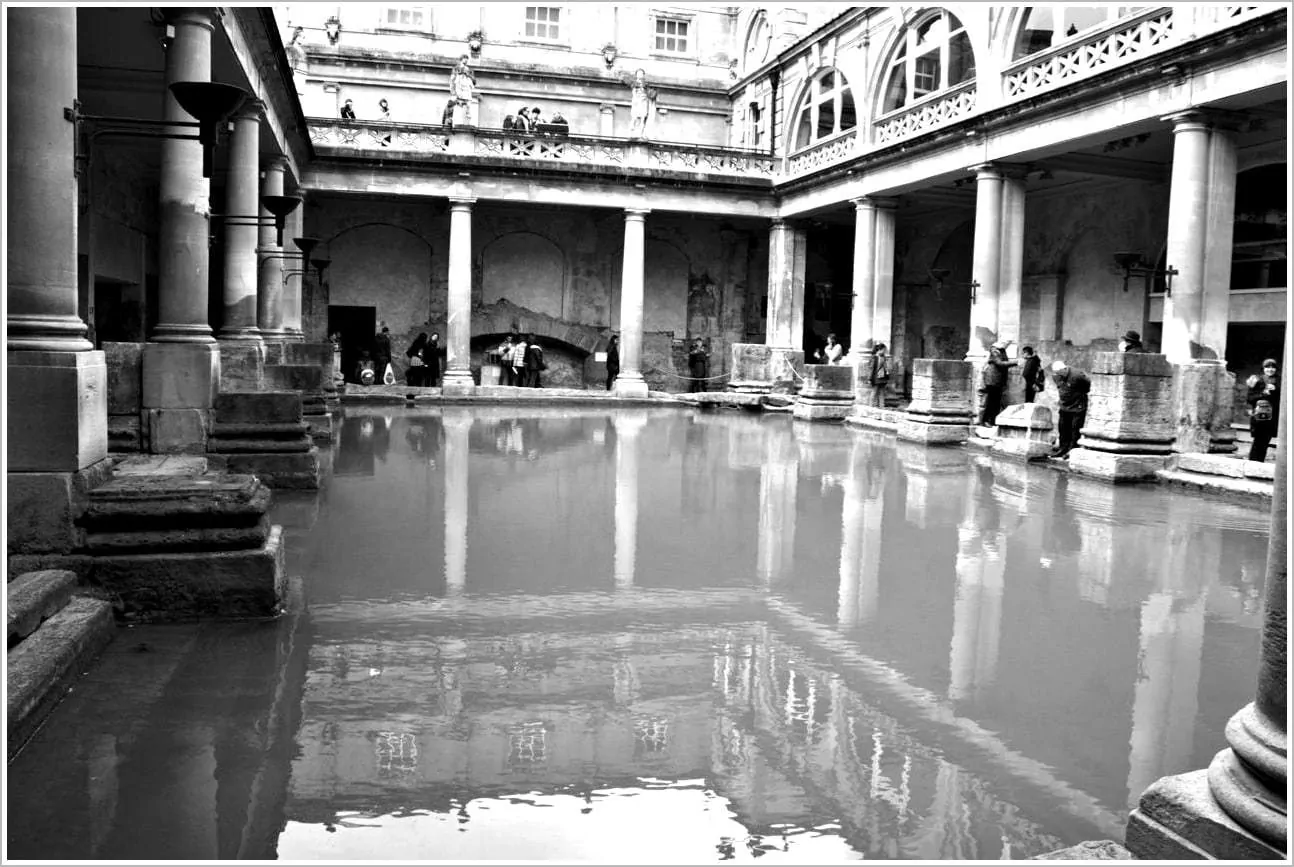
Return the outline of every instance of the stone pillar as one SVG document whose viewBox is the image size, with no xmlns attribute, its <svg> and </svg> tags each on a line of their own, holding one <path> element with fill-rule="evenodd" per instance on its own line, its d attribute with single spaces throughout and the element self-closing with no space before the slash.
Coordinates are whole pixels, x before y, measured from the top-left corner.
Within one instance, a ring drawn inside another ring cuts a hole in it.
<svg viewBox="0 0 1294 867">
<path fill-rule="evenodd" d="M 257 322 L 257 251 L 258 229 L 253 218 L 259 214 L 259 132 L 261 104 L 256 101 L 248 101 L 235 117 L 229 148 L 229 163 L 226 185 L 226 213 L 223 302 L 223 321 L 219 333 L 220 340 L 261 341 Z"/>
<path fill-rule="evenodd" d="M 1288 408 L 1281 406 L 1267 566 L 1264 624 L 1255 701 L 1240 710 L 1226 726 L 1227 747 L 1215 756 L 1208 769 L 1162 778 L 1145 791 L 1129 820 L 1126 844 L 1136 858 L 1144 860 L 1189 858 L 1288 860 L 1286 789 L 1288 776 L 1287 695 L 1287 461 Z M 1287 327 L 1285 368 L 1290 364 L 1291 352 Z"/>
<path fill-rule="evenodd" d="M 601 103 L 599 107 L 599 134 L 603 137 L 612 137 L 615 133 L 615 105 L 612 103 Z"/>
<path fill-rule="evenodd" d="M 873 345 L 873 314 L 875 299 L 875 268 L 876 264 L 875 237 L 877 212 L 875 202 L 868 197 L 852 200 L 856 210 L 855 234 L 853 264 L 853 306 L 851 314 L 851 345 L 849 354 L 854 366 L 864 368 L 870 358 Z"/>
<path fill-rule="evenodd" d="M 257 321 L 262 337 L 267 340 L 281 341 L 287 336 L 283 328 L 283 283 L 284 261 L 282 257 L 283 249 L 277 242 L 277 233 L 273 223 L 273 215 L 262 206 L 259 210 L 260 217 L 258 254 L 260 258 L 258 269 L 257 296 L 258 304 Z M 284 196 L 284 176 L 287 166 L 286 157 L 276 157 L 269 162 L 262 175 L 261 196 Z"/>
<path fill-rule="evenodd" d="M 473 423 L 473 416 L 467 408 L 447 407 L 441 418 L 445 436 L 444 451 L 444 508 L 445 532 L 444 543 L 446 596 L 460 596 L 465 591 L 467 571 L 467 535 L 470 503 L 469 490 L 470 431 Z"/>
<path fill-rule="evenodd" d="M 871 317 L 871 340 L 890 344 L 893 325 L 893 305 L 896 216 L 897 202 L 892 199 L 875 200 L 876 213 L 873 246 L 874 253 L 873 280 L 873 305 Z"/>
<path fill-rule="evenodd" d="M 621 320 L 620 324 L 621 346 L 621 371 L 614 383 L 614 393 L 621 395 L 644 396 L 648 393 L 648 386 L 641 372 L 641 359 L 643 335 L 645 254 L 645 219 L 649 209 L 625 209 L 625 219 L 621 289 Z"/>
<path fill-rule="evenodd" d="M 215 396 L 219 388 L 220 354 L 208 323 L 210 183 L 202 175 L 203 147 L 195 140 L 161 139 L 159 230 L 158 234 L 159 322 L 143 352 L 143 404 L 148 416 L 150 450 L 155 453 L 200 453 L 205 451 Z M 175 29 L 175 37 L 166 51 L 165 83 L 211 80 L 211 49 L 214 8 L 189 8 L 172 11 L 167 20 Z M 173 121 L 193 121 L 168 90 L 164 95 L 164 118 Z M 177 132 L 191 134 L 192 128 L 177 128 Z"/>
<path fill-rule="evenodd" d="M 855 439 L 852 448 L 849 473 L 842 483 L 843 497 L 839 587 L 837 620 L 842 629 L 871 622 L 877 614 L 879 599 L 879 570 L 883 541 L 884 495 L 884 469 L 878 469 L 879 477 L 874 480 L 867 459 L 871 450 L 879 448 L 877 444 Z"/>
<path fill-rule="evenodd" d="M 931 444 L 956 444 L 968 440 L 972 415 L 972 362 L 946 359 L 914 359 L 913 364 L 912 399 L 898 429 L 898 438 Z"/>
<path fill-rule="evenodd" d="M 1069 454 L 1070 471 L 1118 482 L 1154 479 L 1156 473 L 1164 468 L 1172 447 L 1174 428 L 1172 389 L 1174 370 L 1163 355 L 1148 353 L 1099 352 L 1093 354 L 1088 412 L 1077 447 Z"/>
<path fill-rule="evenodd" d="M 780 219 L 775 219 L 770 227 L 768 309 L 766 331 L 768 345 L 776 348 L 793 349 L 802 343 L 806 241 L 805 230 Z"/>
<path fill-rule="evenodd" d="M 306 279 L 311 270 L 310 262 L 304 258 L 284 259 L 286 279 L 282 303 L 282 322 L 286 340 L 290 342 L 304 342 L 305 338 L 302 326 L 303 293 Z M 304 236 L 304 220 L 305 198 L 301 192 L 302 203 L 286 217 L 284 249 L 296 253 L 300 253 L 292 239 Z"/>
<path fill-rule="evenodd" d="M 1209 212 L 1210 129 L 1203 114 L 1196 112 L 1186 112 L 1164 118 L 1174 124 L 1174 144 L 1166 253 L 1166 263 L 1178 272 L 1172 278 L 1171 292 L 1164 299 L 1162 348 L 1169 361 L 1175 364 L 1188 363 L 1201 358 L 1219 358 L 1220 354 L 1202 345 L 1205 285 L 1205 254 L 1207 233 L 1210 227 Z"/>
<path fill-rule="evenodd" d="M 635 577 L 639 487 L 639 469 L 638 436 L 647 421 L 644 415 L 617 416 L 614 421 L 616 440 L 614 527 L 614 581 L 616 590 L 632 589 Z"/>
<path fill-rule="evenodd" d="M 996 334 L 998 340 L 1019 344 L 1021 338 L 1022 298 L 1026 195 L 1026 182 L 1023 170 L 1016 166 L 1003 171 L 1001 214 L 1001 249 L 999 267 L 999 283 Z M 1018 376 L 1011 376 L 1009 382 L 1023 392 L 1022 382 Z"/>
<path fill-rule="evenodd" d="M 472 206 L 476 198 L 450 198 L 450 241 L 448 275 L 448 301 L 446 334 L 447 362 L 442 381 L 442 389 L 445 394 L 472 394 L 475 390 L 470 368 L 472 250 L 471 225 Z"/>
<path fill-rule="evenodd" d="M 89 477 L 83 472 L 107 458 L 107 375 L 104 355 L 85 338 L 87 327 L 77 314 L 77 243 L 78 188 L 74 170 L 74 125 L 63 116 L 77 97 L 77 44 L 76 9 L 68 8 L 15 8 L 6 10 L 8 91 L 6 104 L 8 160 L 6 176 L 9 215 L 7 242 L 7 494 L 8 553 L 68 553 L 77 545 L 75 522 Z"/>
<path fill-rule="evenodd" d="M 970 341 L 966 359 L 977 362 L 987 358 L 989 347 L 997 340 L 1002 242 L 1002 220 L 1003 174 L 996 165 L 984 164 L 975 168 L 977 184 L 977 200 L 974 233 L 972 278 L 978 285 L 975 289 L 975 301 L 971 306 Z"/>
<path fill-rule="evenodd" d="M 793 417 L 813 421 L 843 421 L 850 413 L 855 401 L 855 371 L 852 366 L 819 364 L 804 365 L 804 380 L 792 410 Z"/>
<path fill-rule="evenodd" d="M 996 528 L 979 529 L 976 525 L 977 518 L 971 513 L 962 523 L 958 531 L 959 543 L 955 569 L 957 578 L 954 596 L 953 630 L 950 646 L 950 678 L 948 696 L 952 701 L 975 700 L 995 679 L 1000 640 L 1004 578 L 1004 534 Z M 980 505 L 972 495 L 967 509 L 973 513 Z"/>
</svg>

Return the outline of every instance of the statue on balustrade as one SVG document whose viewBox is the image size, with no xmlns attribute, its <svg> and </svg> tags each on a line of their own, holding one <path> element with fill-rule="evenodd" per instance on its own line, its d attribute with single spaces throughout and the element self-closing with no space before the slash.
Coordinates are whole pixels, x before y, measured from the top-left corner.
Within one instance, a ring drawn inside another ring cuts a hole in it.
<svg viewBox="0 0 1294 867">
<path fill-rule="evenodd" d="M 450 89 L 452 98 L 460 105 L 467 105 L 473 97 L 476 81 L 474 73 L 470 67 L 468 55 L 464 54 L 453 69 L 450 76 Z"/>
<path fill-rule="evenodd" d="M 646 137 L 646 126 L 652 104 L 656 97 L 656 90 L 648 88 L 644 69 L 640 68 L 635 71 L 633 80 L 628 83 L 631 89 L 631 97 L 630 110 L 631 124 L 630 137 Z"/>
</svg>

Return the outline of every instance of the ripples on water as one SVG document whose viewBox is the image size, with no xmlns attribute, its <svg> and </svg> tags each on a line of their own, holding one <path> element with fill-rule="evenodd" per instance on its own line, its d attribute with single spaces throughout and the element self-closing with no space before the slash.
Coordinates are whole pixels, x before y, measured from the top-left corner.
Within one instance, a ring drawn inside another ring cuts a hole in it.
<svg viewBox="0 0 1294 867">
<path fill-rule="evenodd" d="M 450 406 L 442 410 L 348 410 L 332 458 L 333 474 L 319 495 L 276 494 L 275 518 L 286 529 L 289 567 L 309 606 L 277 623 L 127 629 L 10 770 L 9 856 L 63 858 L 504 859 L 660 863 L 1023 858 L 1087 839 L 1118 837 L 1135 797 L 1157 777 L 1205 766 L 1222 744 L 1225 721 L 1252 698 L 1268 520 L 1266 511 L 1147 486 L 1114 486 L 950 449 L 923 449 L 887 436 L 774 416 L 659 410 L 605 412 Z"/>
</svg>

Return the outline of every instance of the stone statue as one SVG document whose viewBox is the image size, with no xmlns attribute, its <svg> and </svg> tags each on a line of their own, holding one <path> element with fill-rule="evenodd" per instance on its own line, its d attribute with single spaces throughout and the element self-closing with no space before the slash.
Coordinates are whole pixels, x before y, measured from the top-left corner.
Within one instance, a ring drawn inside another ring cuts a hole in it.
<svg viewBox="0 0 1294 867">
<path fill-rule="evenodd" d="M 297 26 L 289 43 L 284 47 L 292 73 L 295 90 L 299 96 L 303 93 L 308 64 L 307 55 L 305 49 L 301 44 L 304 28 L 301 26 Z"/>
<path fill-rule="evenodd" d="M 451 97 L 460 104 L 467 105 L 473 97 L 475 85 L 475 76 L 469 65 L 469 56 L 464 53 L 450 74 L 450 85 Z"/>
<path fill-rule="evenodd" d="M 631 99 L 630 110 L 631 124 L 630 137 L 645 137 L 647 119 L 649 115 L 651 95 L 648 91 L 644 69 L 640 68 L 635 71 L 633 80 L 628 84 L 631 88 Z"/>
</svg>

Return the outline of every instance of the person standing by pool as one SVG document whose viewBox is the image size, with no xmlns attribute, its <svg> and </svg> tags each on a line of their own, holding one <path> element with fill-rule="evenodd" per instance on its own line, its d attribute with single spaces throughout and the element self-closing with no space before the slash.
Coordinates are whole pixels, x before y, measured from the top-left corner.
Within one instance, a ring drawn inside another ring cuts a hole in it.
<svg viewBox="0 0 1294 867">
<path fill-rule="evenodd" d="M 609 393 L 612 390 L 613 384 L 620 370 L 620 365 L 619 344 L 618 335 L 612 335 L 608 346 L 606 360 L 606 389 Z"/>
<path fill-rule="evenodd" d="M 406 372 L 406 381 L 409 386 L 419 387 L 423 385 L 425 381 L 426 368 L 423 360 L 422 353 L 427 341 L 427 333 L 421 331 L 405 352 L 408 365 Z"/>
<path fill-rule="evenodd" d="M 438 332 L 433 332 L 424 346 L 422 354 L 424 365 L 425 375 L 424 384 L 429 387 L 439 387 L 440 379 L 442 368 L 442 356 L 444 351 L 439 342 L 440 337 Z"/>
<path fill-rule="evenodd" d="M 542 347 L 538 343 L 535 334 L 531 333 L 528 337 L 525 362 L 526 386 L 533 388 L 542 388 L 541 377 L 541 372 L 547 368 Z"/>
<path fill-rule="evenodd" d="M 1140 334 L 1134 330 L 1128 330 L 1121 338 L 1119 344 L 1119 352 L 1124 353 L 1141 353 L 1145 351 Z"/>
<path fill-rule="evenodd" d="M 1011 366 L 1016 366 L 1017 362 L 1006 358 L 1006 344 L 999 342 L 993 344 L 983 370 L 983 385 L 981 390 L 983 401 L 979 422 L 979 426 L 994 426 L 996 418 L 1001 409 L 1002 399 L 1007 380 L 1007 372 Z"/>
<path fill-rule="evenodd" d="M 513 384 L 513 380 L 512 357 L 514 349 L 513 337 L 509 333 L 497 350 L 501 372 L 501 380 L 500 384 L 509 386 Z"/>
<path fill-rule="evenodd" d="M 1025 403 L 1034 403 L 1037 392 L 1045 389 L 1045 375 L 1042 370 L 1042 363 L 1040 358 L 1036 355 L 1032 346 L 1024 346 L 1021 351 L 1024 361 L 1021 367 L 1020 374 L 1024 382 L 1026 400 Z"/>
<path fill-rule="evenodd" d="M 374 350 L 373 354 L 375 365 L 375 373 L 379 382 L 383 380 L 388 366 L 392 359 L 392 346 L 389 327 L 384 324 L 374 338 Z"/>
<path fill-rule="evenodd" d="M 886 344 L 878 341 L 874 346 L 869 367 L 868 381 L 872 390 L 870 406 L 885 408 L 885 394 L 891 374 L 890 365 Z"/>
<path fill-rule="evenodd" d="M 1247 399 L 1250 409 L 1250 429 L 1252 441 L 1248 456 L 1248 460 L 1263 462 L 1272 439 L 1277 433 L 1280 397 L 1280 378 L 1276 359 L 1268 358 L 1263 361 L 1263 374 L 1249 377 L 1246 383 L 1248 390 Z"/>
<path fill-rule="evenodd" d="M 522 336 L 515 336 L 512 358 L 512 385 L 516 387 L 522 387 L 526 385 L 525 372 L 525 359 L 528 349 L 527 341 Z"/>
<path fill-rule="evenodd" d="M 1059 427 L 1057 448 L 1048 456 L 1062 460 L 1067 459 L 1069 452 L 1076 446 L 1085 418 L 1088 405 L 1088 395 L 1091 385 L 1089 378 L 1082 370 L 1069 367 L 1065 361 L 1057 360 L 1052 363 L 1053 379 L 1057 387 L 1058 395 Z"/>
<path fill-rule="evenodd" d="M 688 355 L 688 362 L 690 377 L 690 392 L 704 392 L 706 388 L 706 379 L 708 375 L 708 364 L 709 354 L 705 349 L 702 339 L 698 337 L 694 339 L 692 347 Z"/>
</svg>

